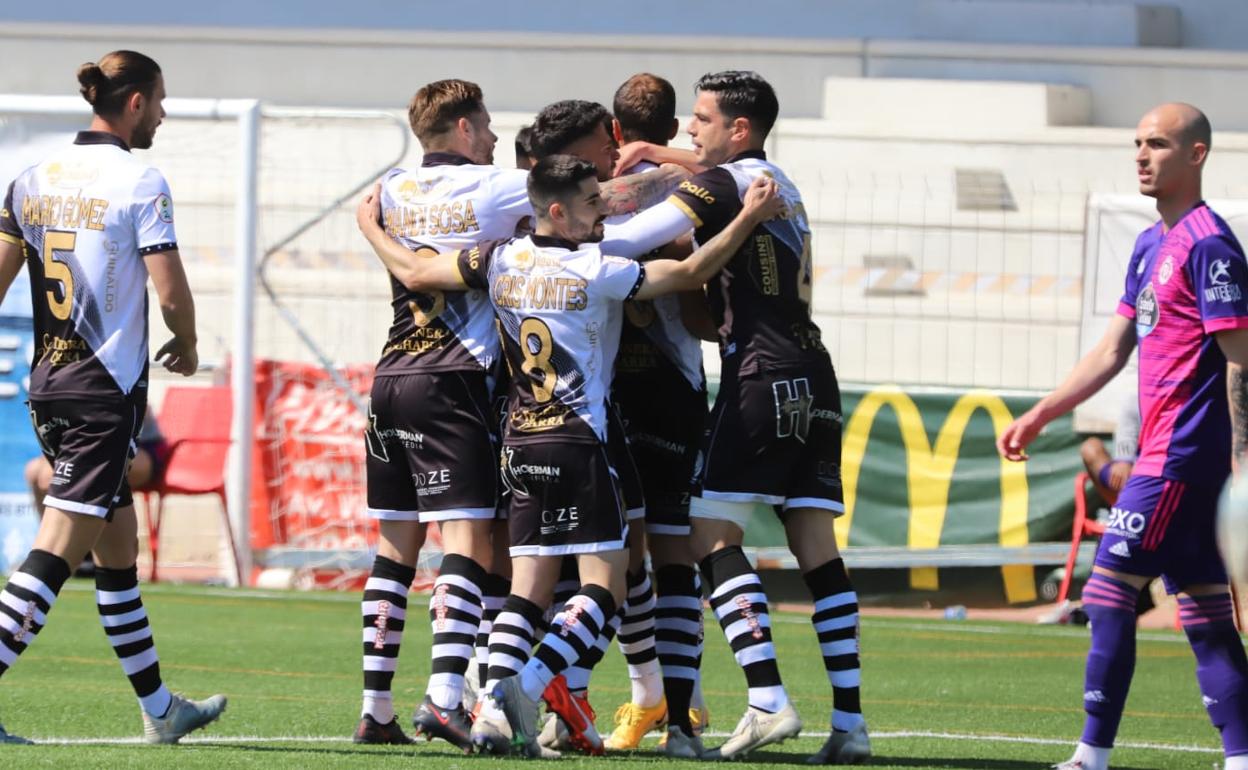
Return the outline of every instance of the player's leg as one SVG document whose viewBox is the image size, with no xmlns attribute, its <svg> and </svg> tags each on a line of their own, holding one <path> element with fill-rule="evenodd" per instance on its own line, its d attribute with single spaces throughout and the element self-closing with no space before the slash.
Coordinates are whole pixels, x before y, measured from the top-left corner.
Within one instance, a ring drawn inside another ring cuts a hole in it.
<svg viewBox="0 0 1248 770">
<path fill-rule="evenodd" d="M 701 575 L 709 589 L 711 606 L 748 684 L 748 708 L 729 739 L 721 746 L 706 753 L 709 758 L 735 758 L 765 744 L 777 742 L 797 734 L 801 725 L 782 682 L 771 635 L 768 601 L 760 579 L 741 547 L 744 531 L 756 506 L 782 504 L 792 464 L 798 457 L 790 442 L 779 442 L 776 421 L 779 411 L 773 401 L 771 384 L 760 377 L 740 378 L 732 374 L 725 376 L 708 424 L 712 426 L 704 443 L 702 465 L 690 508 L 693 554 L 698 557 Z"/>
<path fill-rule="evenodd" d="M 521 543 L 513 531 L 513 556 L 526 553 L 576 554 L 581 585 L 552 621 L 551 627 L 518 676 L 502 679 L 492 692 L 505 711 L 517 744 L 532 756 L 537 754 L 536 704 L 559 674 L 585 656 L 605 633 L 625 597 L 628 553 L 625 547 L 627 524 L 605 447 L 551 444 L 517 447 L 511 468 L 560 467 L 562 473 L 542 479 L 528 479 L 529 496 L 516 495 L 515 501 L 529 503 L 512 509 L 511 521 L 515 527 L 518 516 L 527 521 L 528 541 Z M 548 701 L 548 705 L 567 723 L 573 745 L 595 754 L 601 752 L 601 739 L 585 730 L 591 727 L 571 702 Z"/>
<path fill-rule="evenodd" d="M 405 744 L 411 742 L 399 726 L 395 715 L 392 686 L 407 617 L 407 601 L 420 549 L 425 541 L 425 525 L 419 521 L 418 502 L 413 485 L 409 453 L 414 449 L 415 437 L 397 418 L 394 400 L 403 393 L 402 377 L 375 378 L 370 405 L 370 426 L 366 434 L 366 487 L 369 516 L 379 521 L 378 551 L 367 579 L 361 601 L 363 687 L 361 718 L 353 738 L 356 743 Z"/>
<path fill-rule="evenodd" d="M 1083 589 L 1082 600 L 1091 625 L 1091 642 L 1086 664 L 1083 703 L 1086 716 L 1083 733 L 1068 766 L 1099 770 L 1107 767 L 1133 675 L 1136 657 L 1136 606 L 1139 592 L 1161 571 L 1161 556 L 1157 546 L 1161 543 L 1167 521 L 1182 498 L 1183 484 L 1153 477 L 1133 476 L 1124 488 L 1097 551 L 1093 572 Z"/>
<path fill-rule="evenodd" d="M 128 485 L 122 490 L 118 506 L 94 545 L 97 608 L 102 626 L 139 701 L 144 718 L 145 738 L 149 743 L 175 743 L 183 736 L 216 720 L 225 709 L 226 698 L 216 694 L 200 702 L 171 693 L 163 682 L 155 642 L 139 589 L 137 567 L 138 545 L 138 525 Z"/>
<path fill-rule="evenodd" d="M 1178 596 L 1180 622 L 1196 657 L 1196 675 L 1210 719 L 1221 735 L 1227 770 L 1243 770 L 1248 767 L 1248 666 L 1242 641 L 1234 622 L 1235 609 L 1227 574 L 1216 543 L 1215 513 L 1220 484 L 1189 485 L 1172 520 L 1181 521 L 1183 525 L 1168 528 L 1161 549 L 1167 554 L 1164 581 L 1167 591 Z"/>
<path fill-rule="evenodd" d="M 482 614 L 477 633 L 475 655 L 476 665 L 475 692 L 471 693 L 474 701 L 479 699 L 487 679 L 489 652 L 489 639 L 494 622 L 511 590 L 511 561 L 509 551 L 507 518 L 496 518 L 492 524 L 490 568 L 482 586 Z M 467 705 L 469 692 L 465 690 L 465 704 Z M 469 676 L 474 671 L 470 667 Z"/>
<path fill-rule="evenodd" d="M 662 668 L 664 692 L 668 711 L 668 741 L 672 730 L 679 730 L 684 738 L 691 739 L 697 736 L 708 722 L 705 706 L 695 708 L 694 697 L 700 681 L 700 668 L 704 631 L 701 586 L 697 571 L 692 565 L 694 553 L 687 536 L 651 535 L 651 548 L 656 580 L 656 628 L 657 650 Z"/>
<path fill-rule="evenodd" d="M 32 496 L 32 504 L 37 515 L 42 517 L 44 508 L 43 499 L 47 493 L 52 477 L 52 466 L 48 459 L 41 454 L 28 462 L 24 470 L 24 476 Z"/>
</svg>

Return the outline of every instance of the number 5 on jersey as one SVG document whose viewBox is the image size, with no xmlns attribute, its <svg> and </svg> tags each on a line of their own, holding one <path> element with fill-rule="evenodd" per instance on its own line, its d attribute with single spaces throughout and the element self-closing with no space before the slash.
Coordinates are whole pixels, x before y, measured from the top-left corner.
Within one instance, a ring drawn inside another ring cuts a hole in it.
<svg viewBox="0 0 1248 770">
<path fill-rule="evenodd" d="M 76 245 L 76 232 L 49 230 L 45 232 L 42 254 L 43 270 L 46 279 L 59 282 L 61 291 L 61 299 L 57 298 L 56 293 L 51 288 L 46 291 L 49 308 L 54 318 L 64 321 L 69 319 L 71 315 L 74 291 L 74 281 L 73 274 L 68 264 L 56 259 L 55 252 L 72 253 Z"/>
</svg>

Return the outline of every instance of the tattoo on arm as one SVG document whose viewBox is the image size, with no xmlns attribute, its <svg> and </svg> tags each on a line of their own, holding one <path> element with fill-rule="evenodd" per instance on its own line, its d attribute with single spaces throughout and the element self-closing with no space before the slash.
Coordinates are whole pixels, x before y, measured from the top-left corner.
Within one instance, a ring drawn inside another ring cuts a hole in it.
<svg viewBox="0 0 1248 770">
<path fill-rule="evenodd" d="M 1233 365 L 1228 368 L 1228 393 L 1230 404 L 1232 427 L 1232 447 L 1233 457 L 1242 457 L 1248 450 L 1248 380 L 1245 376 L 1243 368 Z"/>
<path fill-rule="evenodd" d="M 606 203 L 609 215 L 631 214 L 643 210 L 664 200 L 682 181 L 690 176 L 689 171 L 680 167 L 665 165 L 654 171 L 616 178 L 601 184 L 600 188 L 602 197 Z"/>
</svg>

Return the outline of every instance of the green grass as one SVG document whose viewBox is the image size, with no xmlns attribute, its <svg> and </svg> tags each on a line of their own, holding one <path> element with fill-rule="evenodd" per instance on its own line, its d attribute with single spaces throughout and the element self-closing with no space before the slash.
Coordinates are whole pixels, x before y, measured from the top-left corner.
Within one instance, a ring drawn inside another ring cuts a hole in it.
<svg viewBox="0 0 1248 770">
<path fill-rule="evenodd" d="M 5 767 L 36 765 L 131 767 L 368 767 L 387 766 L 456 768 L 501 766 L 488 759 L 462 756 L 440 742 L 401 748 L 357 747 L 346 741 L 357 721 L 361 683 L 358 596 L 336 594 L 283 594 L 158 586 L 144 589 L 168 684 L 195 697 L 221 691 L 231 698 L 226 716 L 194 742 L 177 748 L 95 744 L 1 748 Z M 875 767 L 1016 769 L 1041 767 L 1066 758 L 1082 724 L 1082 672 L 1088 637 L 1083 629 L 869 618 L 863 623 L 864 706 L 874 737 Z M 142 729 L 137 704 L 97 622 L 90 583 L 75 580 L 65 590 L 37 642 L 0 682 L 0 719 L 11 732 L 37 739 L 113 739 L 138 737 Z M 1190 653 L 1178 632 L 1141 632 L 1136 677 L 1114 760 L 1114 768 L 1206 769 L 1219 760 L 1217 737 L 1201 706 Z M 801 763 L 824 739 L 832 698 L 808 619 L 779 613 L 772 617 L 782 673 L 807 726 L 801 739 L 755 753 L 741 768 Z M 715 731 L 731 730 L 745 705 L 745 683 L 712 619 L 708 628 L 704 683 Z M 421 697 L 428 666 L 428 627 L 415 619 L 409 626 L 396 683 L 396 705 L 405 719 Z M 597 670 L 591 692 L 605 733 L 616 705 L 628 694 L 622 657 L 614 650 Z M 653 738 L 639 751 L 601 759 L 563 759 L 562 766 L 653 767 L 666 760 L 651 752 Z M 1002 741 L 1001 736 L 1063 742 L 1059 745 Z M 1160 748 L 1128 748 L 1122 744 L 1159 744 Z M 1201 753 L 1167 747 L 1202 747 Z M 915 733 L 956 734 L 924 737 Z"/>
</svg>

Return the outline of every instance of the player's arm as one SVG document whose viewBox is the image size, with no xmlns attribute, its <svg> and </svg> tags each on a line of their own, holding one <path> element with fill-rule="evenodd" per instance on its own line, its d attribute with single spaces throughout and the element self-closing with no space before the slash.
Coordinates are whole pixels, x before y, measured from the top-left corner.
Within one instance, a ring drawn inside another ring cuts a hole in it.
<svg viewBox="0 0 1248 770">
<path fill-rule="evenodd" d="M 608 215 L 634 214 L 649 208 L 662 201 L 686 179 L 692 176 L 688 170 L 678 165 L 668 164 L 648 173 L 630 175 L 616 178 L 601 184 L 600 193 L 607 207 Z M 665 243 L 673 239 L 669 238 L 658 243 Z"/>
<path fill-rule="evenodd" d="M 193 375 L 197 371 L 198 365 L 196 323 L 194 301 L 178 250 L 174 248 L 144 255 L 144 261 L 156 292 L 163 320 L 173 337 L 156 352 L 155 360 L 171 372 L 185 376 Z"/>
<path fill-rule="evenodd" d="M 676 164 L 695 174 L 705 171 L 707 167 L 697 162 L 696 154 L 692 150 L 675 148 L 642 141 L 636 141 L 622 145 L 619 150 L 620 156 L 614 172 L 618 176 L 643 161 L 659 164 Z"/>
<path fill-rule="evenodd" d="M 1122 315 L 1115 315 L 1110 319 L 1108 327 L 1098 344 L 1082 358 L 1063 382 L 1024 414 L 1012 422 L 998 438 L 996 445 L 1000 454 L 1011 461 L 1028 460 L 1025 448 L 1049 422 L 1072 409 L 1098 391 L 1120 371 L 1128 361 L 1137 341 L 1134 321 Z"/>
<path fill-rule="evenodd" d="M 1228 362 L 1227 371 L 1227 392 L 1232 428 L 1232 457 L 1237 469 L 1242 458 L 1248 450 L 1248 328 L 1233 328 L 1216 332 L 1215 337 Z"/>
<path fill-rule="evenodd" d="M 13 198 L 14 184 L 11 183 L 0 206 L 0 302 L 4 299 L 12 283 L 20 271 L 24 261 L 23 242 L 22 236 L 13 212 Z"/>
<path fill-rule="evenodd" d="M 746 193 L 741 210 L 727 226 L 684 260 L 657 259 L 646 263 L 645 279 L 635 295 L 639 299 L 648 299 L 665 294 L 696 289 L 700 287 L 724 266 L 758 225 L 779 215 L 785 209 L 775 182 L 765 177 L 761 177 L 752 182 Z"/>
<path fill-rule="evenodd" d="M 424 247 L 413 251 L 391 238 L 381 226 L 380 185 L 376 185 L 357 205 L 357 224 L 362 233 L 386 268 L 403 286 L 412 291 L 427 291 L 437 289 L 453 290 L 466 288 L 458 268 L 457 252 L 441 254 L 430 248 Z"/>
</svg>

